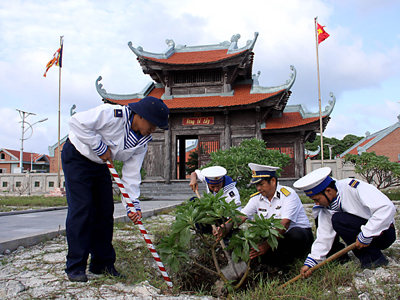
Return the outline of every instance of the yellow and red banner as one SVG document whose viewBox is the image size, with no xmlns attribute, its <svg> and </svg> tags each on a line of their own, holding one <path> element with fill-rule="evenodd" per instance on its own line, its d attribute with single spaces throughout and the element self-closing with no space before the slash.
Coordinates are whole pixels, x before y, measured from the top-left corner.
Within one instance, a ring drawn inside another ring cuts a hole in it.
<svg viewBox="0 0 400 300">
<path fill-rule="evenodd" d="M 214 117 L 199 117 L 197 118 L 183 118 L 182 121 L 182 125 L 213 125 L 214 123 Z"/>
<path fill-rule="evenodd" d="M 63 40 L 61 40 L 61 45 L 59 49 L 55 52 L 51 60 L 47 63 L 46 68 L 46 70 L 43 76 L 46 77 L 46 75 L 49 69 L 54 65 L 59 66 L 61 69 L 62 65 L 62 61 L 63 45 Z"/>
<path fill-rule="evenodd" d="M 321 26 L 321 25 L 317 23 L 318 40 L 318 44 L 319 44 L 323 41 L 330 36 L 330 35 L 322 28 L 326 26 Z"/>
</svg>

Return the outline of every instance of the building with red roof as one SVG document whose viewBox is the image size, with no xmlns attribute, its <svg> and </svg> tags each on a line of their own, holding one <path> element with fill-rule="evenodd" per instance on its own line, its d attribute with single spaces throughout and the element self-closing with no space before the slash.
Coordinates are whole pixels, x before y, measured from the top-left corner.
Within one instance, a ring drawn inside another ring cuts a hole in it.
<svg viewBox="0 0 400 300">
<path fill-rule="evenodd" d="M 37 172 L 49 172 L 50 161 L 50 157 L 48 155 L 28 152 L 23 152 L 22 161 L 23 166 L 24 170 L 27 170 Z M 20 150 L 15 150 L 0 148 L 0 173 L 20 173 Z"/>
<path fill-rule="evenodd" d="M 134 48 L 131 42 L 127 44 L 136 56 L 144 74 L 149 75 L 153 80 L 140 92 L 127 95 L 111 94 L 104 90 L 101 75 L 96 81 L 96 88 L 105 103 L 125 105 L 132 102 L 136 102 L 146 96 L 152 96 L 162 99 L 170 111 L 169 124 L 170 130 L 164 131 L 157 129 L 153 136 L 153 140 L 148 146 L 148 150 L 143 166 L 147 173 L 146 180 L 156 180 L 170 184 L 171 180 L 186 178 L 185 149 L 186 140 L 198 140 L 199 150 L 199 166 L 205 165 L 210 159 L 209 154 L 213 151 L 239 145 L 244 139 L 257 138 L 264 139 L 267 143 L 268 148 L 277 149 L 290 155 L 292 159 L 290 165 L 286 167 L 282 173 L 283 178 L 298 178 L 304 175 L 305 165 L 305 142 L 314 140 L 320 126 L 319 113 L 309 113 L 303 105 L 287 105 L 296 76 L 296 69 L 290 65 L 291 72 L 287 81 L 280 86 L 270 87 L 260 86 L 258 79 L 261 73 L 253 74 L 254 47 L 258 37 L 257 31 L 253 39 L 248 41 L 244 47 L 238 47 L 239 34 L 233 35 L 230 41 L 225 41 L 218 44 L 197 46 L 175 45 L 174 40 L 166 40 L 167 48 L 163 53 L 145 52 L 141 46 Z M 332 93 L 329 104 L 322 114 L 323 130 L 329 121 L 335 102 L 335 98 Z"/>
<path fill-rule="evenodd" d="M 400 162 L 400 114 L 396 123 L 388 127 L 374 133 L 366 132 L 366 137 L 361 140 L 341 154 L 340 155 L 341 159 L 347 154 L 351 154 L 360 155 L 364 152 L 374 152 L 378 155 L 383 155 L 389 157 L 389 160 L 393 162 Z"/>
</svg>

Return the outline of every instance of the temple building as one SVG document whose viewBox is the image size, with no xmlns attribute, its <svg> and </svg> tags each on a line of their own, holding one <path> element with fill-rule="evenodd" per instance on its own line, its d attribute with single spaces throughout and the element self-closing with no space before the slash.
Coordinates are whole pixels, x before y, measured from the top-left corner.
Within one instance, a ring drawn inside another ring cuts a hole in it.
<svg viewBox="0 0 400 300">
<path fill-rule="evenodd" d="M 292 65 L 288 81 L 279 86 L 265 87 L 259 85 L 260 72 L 253 74 L 254 49 L 258 36 L 257 31 L 253 39 L 248 41 L 244 47 L 238 47 L 239 34 L 233 35 L 231 40 L 217 44 L 197 46 L 175 45 L 174 40 L 166 40 L 167 48 L 163 53 L 153 53 L 145 51 L 140 46 L 136 48 L 129 41 L 128 46 L 136 56 L 144 73 L 150 76 L 152 80 L 141 92 L 128 95 L 109 94 L 103 87 L 101 75 L 96 81 L 96 88 L 105 103 L 111 103 L 125 105 L 132 102 L 136 102 L 146 96 L 152 96 L 162 99 L 170 109 L 169 130 L 165 131 L 158 129 L 153 134 L 153 141 L 148 144 L 148 150 L 143 166 L 147 173 L 146 179 L 169 183 L 173 180 L 186 179 L 185 149 L 187 140 L 197 140 L 199 168 L 210 161 L 210 153 L 218 149 L 224 150 L 240 144 L 243 140 L 255 137 L 267 141 L 267 148 L 279 150 L 290 155 L 291 161 L 282 173 L 281 178 L 299 178 L 305 174 L 305 142 L 314 140 L 320 129 L 319 113 L 309 113 L 303 105 L 287 105 L 296 76 L 296 70 Z M 322 113 L 323 131 L 329 121 L 335 102 L 335 97 L 331 94 L 331 101 Z"/>
</svg>

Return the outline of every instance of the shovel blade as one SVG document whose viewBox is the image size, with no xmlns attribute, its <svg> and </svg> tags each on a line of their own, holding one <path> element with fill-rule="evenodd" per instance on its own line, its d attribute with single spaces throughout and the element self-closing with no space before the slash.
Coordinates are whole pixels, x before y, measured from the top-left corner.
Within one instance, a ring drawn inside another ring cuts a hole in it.
<svg viewBox="0 0 400 300">
<path fill-rule="evenodd" d="M 228 263 L 228 265 L 221 269 L 222 272 L 226 279 L 231 280 L 235 280 L 241 278 L 244 274 L 247 268 L 247 264 L 245 262 L 241 261 L 242 262 L 234 263 Z"/>
</svg>

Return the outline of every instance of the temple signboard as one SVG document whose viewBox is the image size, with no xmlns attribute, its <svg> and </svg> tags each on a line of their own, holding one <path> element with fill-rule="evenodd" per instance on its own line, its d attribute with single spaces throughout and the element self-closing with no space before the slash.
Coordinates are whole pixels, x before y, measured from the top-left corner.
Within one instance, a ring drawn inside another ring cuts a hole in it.
<svg viewBox="0 0 400 300">
<path fill-rule="evenodd" d="M 183 118 L 182 121 L 182 125 L 213 125 L 214 123 L 214 117 L 195 117 L 193 118 Z"/>
</svg>

